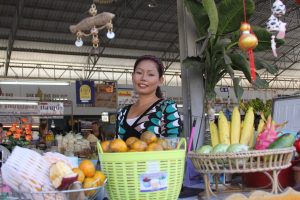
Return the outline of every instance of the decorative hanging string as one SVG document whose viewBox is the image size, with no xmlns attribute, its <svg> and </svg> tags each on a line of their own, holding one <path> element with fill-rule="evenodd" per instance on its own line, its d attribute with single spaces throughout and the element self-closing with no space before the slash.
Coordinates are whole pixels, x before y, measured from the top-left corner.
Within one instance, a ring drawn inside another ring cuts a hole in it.
<svg viewBox="0 0 300 200">
<path fill-rule="evenodd" d="M 252 47 L 251 49 L 250 47 L 247 51 L 249 59 L 249 63 L 250 69 L 251 78 L 254 82 L 256 80 L 256 76 L 255 63 L 253 51 Z M 244 16 L 244 22 L 248 23 L 247 22 L 246 9 L 246 0 L 243 0 L 243 4 Z M 252 28 L 251 30 L 250 28 L 250 33 L 254 34 L 253 33 Z"/>
</svg>

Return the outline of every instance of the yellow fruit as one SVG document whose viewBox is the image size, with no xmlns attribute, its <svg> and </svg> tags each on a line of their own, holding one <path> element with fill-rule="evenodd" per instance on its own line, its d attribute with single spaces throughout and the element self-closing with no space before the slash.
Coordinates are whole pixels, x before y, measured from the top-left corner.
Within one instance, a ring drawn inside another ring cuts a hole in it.
<svg viewBox="0 0 300 200">
<path fill-rule="evenodd" d="M 109 147 L 111 152 L 127 152 L 128 148 L 125 142 L 121 139 L 116 139 L 112 141 L 111 140 Z"/>
<path fill-rule="evenodd" d="M 131 144 L 130 148 L 137 151 L 145 151 L 145 150 L 147 147 L 147 143 L 143 141 L 139 140 L 136 141 L 132 144 Z"/>
<path fill-rule="evenodd" d="M 106 141 L 101 142 L 101 147 L 104 153 L 105 152 L 109 152 L 109 146 L 111 141 L 108 140 Z"/>
<path fill-rule="evenodd" d="M 85 177 L 85 176 L 82 170 L 78 168 L 73 168 L 72 171 L 78 175 L 77 180 L 82 183 L 84 181 Z"/>
<path fill-rule="evenodd" d="M 157 141 L 157 138 L 155 134 L 149 131 L 144 131 L 146 132 L 142 133 L 141 138 L 141 140 L 147 143 L 148 145 Z"/>
<path fill-rule="evenodd" d="M 240 140 L 241 123 L 241 119 L 239 109 L 236 105 L 236 107 L 234 107 L 232 114 L 231 126 L 230 137 L 231 144 L 238 144 Z"/>
<path fill-rule="evenodd" d="M 211 143 L 212 147 L 217 146 L 215 145 L 219 144 L 219 137 L 217 125 L 212 121 L 209 122 L 209 123 L 211 138 Z"/>
<path fill-rule="evenodd" d="M 137 150 L 133 149 L 129 149 L 128 152 L 139 152 Z"/>
<path fill-rule="evenodd" d="M 97 181 L 97 186 L 102 186 L 103 185 L 106 178 L 106 176 L 100 171 L 96 171 L 94 177 L 93 175 L 93 179 Z"/>
<path fill-rule="evenodd" d="M 97 181 L 93 178 L 85 178 L 84 182 L 83 183 L 83 187 L 84 189 L 88 188 L 92 188 L 97 187 Z M 96 190 L 88 190 L 90 191 L 85 191 L 85 195 L 89 197 L 95 194 L 96 192 Z"/>
<path fill-rule="evenodd" d="M 127 146 L 130 147 L 135 141 L 140 140 L 138 138 L 134 137 L 129 137 L 126 141 Z"/>
<path fill-rule="evenodd" d="M 169 141 L 163 138 L 159 138 L 157 141 L 157 144 L 160 144 L 163 148 L 165 150 L 171 150 L 172 148 L 172 147 Z"/>
<path fill-rule="evenodd" d="M 163 151 L 163 147 L 159 144 L 157 143 L 151 143 L 151 145 L 150 143 L 146 149 L 146 151 Z"/>
<path fill-rule="evenodd" d="M 243 127 L 240 138 L 240 144 L 243 144 L 248 145 L 252 136 L 253 132 L 254 119 L 254 115 L 253 108 L 251 107 L 249 107 L 246 113 L 243 124 Z"/>
<path fill-rule="evenodd" d="M 80 163 L 79 167 L 80 171 L 81 169 L 82 171 L 86 177 L 93 177 L 95 173 L 96 170 L 94 165 L 92 161 L 88 160 L 84 160 Z"/>
<path fill-rule="evenodd" d="M 230 146 L 230 134 L 229 129 L 228 122 L 226 117 L 222 111 L 219 112 L 218 125 L 219 135 L 220 143 L 223 144 L 229 144 Z"/>
</svg>

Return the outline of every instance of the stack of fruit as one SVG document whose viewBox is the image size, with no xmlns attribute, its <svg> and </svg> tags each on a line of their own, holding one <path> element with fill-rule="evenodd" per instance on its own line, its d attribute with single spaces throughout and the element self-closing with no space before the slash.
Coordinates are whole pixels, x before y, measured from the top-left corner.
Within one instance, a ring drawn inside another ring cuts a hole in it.
<svg viewBox="0 0 300 200">
<path fill-rule="evenodd" d="M 105 141 L 101 142 L 101 147 L 104 153 L 105 152 L 112 152 L 110 153 L 117 152 L 133 152 L 154 151 L 158 151 L 169 150 L 173 149 L 170 140 L 165 138 L 157 138 L 157 137 L 154 133 L 147 131 L 142 134 L 140 139 L 139 139 L 135 137 L 129 137 L 125 142 L 121 139 L 117 139 L 110 141 Z"/>
<path fill-rule="evenodd" d="M 71 168 L 69 164 L 61 160 L 52 164 L 50 168 L 50 174 L 49 176 L 52 184 L 57 190 L 74 189 L 78 189 L 85 188 L 83 189 L 91 188 L 95 188 L 104 185 L 105 179 L 106 181 L 106 176 L 100 171 L 96 171 L 94 164 L 89 160 L 84 160 L 80 163 L 79 168 Z M 84 195 L 89 197 L 95 194 L 97 190 L 88 190 L 83 193 L 79 194 L 85 199 Z M 77 185 L 76 188 L 71 188 L 75 185 Z"/>
<path fill-rule="evenodd" d="M 286 134 L 279 136 L 279 132 L 276 132 L 276 128 L 283 126 L 285 124 L 276 124 L 272 119 L 270 115 L 266 121 L 262 113 L 258 127 L 256 131 L 259 134 L 255 135 L 254 122 L 254 115 L 253 108 L 249 107 L 247 111 L 243 122 L 241 119 L 240 113 L 238 107 L 234 107 L 232 115 L 231 121 L 228 121 L 223 112 L 220 111 L 217 125 L 212 121 L 209 122 L 210 131 L 211 135 L 211 145 L 205 145 L 196 150 L 200 153 L 208 153 L 212 152 L 216 153 L 225 152 L 236 152 L 247 151 L 249 148 L 258 150 L 291 147 L 295 139 L 292 134 Z"/>
</svg>

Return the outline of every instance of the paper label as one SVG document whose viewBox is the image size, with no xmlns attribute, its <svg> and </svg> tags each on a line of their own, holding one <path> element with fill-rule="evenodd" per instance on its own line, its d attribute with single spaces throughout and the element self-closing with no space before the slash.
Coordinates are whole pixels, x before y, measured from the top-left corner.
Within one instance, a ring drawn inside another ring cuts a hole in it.
<svg viewBox="0 0 300 200">
<path fill-rule="evenodd" d="M 167 172 L 159 172 L 155 173 L 149 173 L 141 174 L 140 177 L 140 192 L 152 192 L 161 190 L 165 190 L 167 189 L 168 181 L 167 176 Z"/>
</svg>

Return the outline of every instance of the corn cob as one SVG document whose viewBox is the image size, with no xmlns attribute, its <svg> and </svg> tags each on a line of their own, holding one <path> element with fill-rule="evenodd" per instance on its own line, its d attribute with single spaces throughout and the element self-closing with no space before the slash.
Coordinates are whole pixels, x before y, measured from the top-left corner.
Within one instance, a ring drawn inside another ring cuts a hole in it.
<svg viewBox="0 0 300 200">
<path fill-rule="evenodd" d="M 240 138 L 240 144 L 243 144 L 248 145 L 249 143 L 250 137 L 251 139 L 251 134 L 253 134 L 252 129 L 253 129 L 254 121 L 254 115 L 253 108 L 251 107 L 249 107 L 246 113 L 245 118 L 243 123 L 243 127 Z"/>
<path fill-rule="evenodd" d="M 235 144 L 239 143 L 240 139 L 241 125 L 241 120 L 240 113 L 238 107 L 234 107 L 232 114 L 231 125 L 230 138 L 231 144 Z"/>
<path fill-rule="evenodd" d="M 253 148 L 255 144 L 254 138 L 255 136 L 255 129 L 256 128 L 252 127 L 252 131 L 251 138 L 250 137 L 249 146 L 248 144 L 249 148 Z"/>
<path fill-rule="evenodd" d="M 261 133 L 265 125 L 265 123 L 263 119 L 260 119 L 259 122 L 257 130 L 258 135 L 260 133 Z"/>
<path fill-rule="evenodd" d="M 220 142 L 222 144 L 229 144 L 230 146 L 230 135 L 228 126 L 228 122 L 227 119 L 222 111 L 220 111 L 219 114 L 218 122 L 218 126 Z"/>
<path fill-rule="evenodd" d="M 213 121 L 210 121 L 209 123 L 211 138 L 211 143 L 212 147 L 217 146 L 215 145 L 219 144 L 219 138 L 218 129 L 216 125 Z"/>
</svg>

